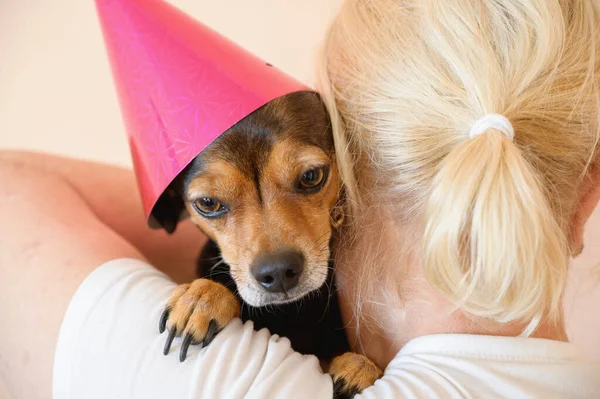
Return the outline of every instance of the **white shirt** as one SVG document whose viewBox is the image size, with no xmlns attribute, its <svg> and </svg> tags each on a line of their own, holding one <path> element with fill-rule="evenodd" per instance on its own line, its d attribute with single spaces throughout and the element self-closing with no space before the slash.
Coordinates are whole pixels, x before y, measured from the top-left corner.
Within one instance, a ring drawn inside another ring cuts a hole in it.
<svg viewBox="0 0 600 399">
<path fill-rule="evenodd" d="M 101 266 L 84 281 L 72 299 L 62 325 L 55 357 L 53 384 L 53 399 L 90 399 L 125 398 L 130 399 L 215 398 L 332 398 L 332 383 L 330 377 L 321 371 L 318 360 L 313 356 L 304 356 L 293 351 L 287 339 L 271 335 L 265 330 L 254 332 L 251 323 L 242 324 L 240 320 L 232 321 L 204 350 L 192 345 L 185 363 L 179 363 L 178 354 L 181 338 L 176 338 L 167 357 L 161 353 L 167 336 L 158 334 L 158 320 L 168 297 L 175 284 L 164 275 L 144 262 L 128 259 L 118 259 Z M 589 360 L 572 344 L 541 339 L 466 335 L 431 335 L 412 340 L 396 356 L 386 369 L 384 377 L 356 398 L 545 398 L 573 398 L 577 399 L 600 398 L 600 367 Z"/>
</svg>

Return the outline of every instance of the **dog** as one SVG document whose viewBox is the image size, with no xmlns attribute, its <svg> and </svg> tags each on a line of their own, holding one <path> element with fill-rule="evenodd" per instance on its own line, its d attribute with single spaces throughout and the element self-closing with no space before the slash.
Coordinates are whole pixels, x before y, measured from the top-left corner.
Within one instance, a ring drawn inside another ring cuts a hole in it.
<svg viewBox="0 0 600 399">
<path fill-rule="evenodd" d="M 175 336 L 184 336 L 179 359 L 184 362 L 190 344 L 208 345 L 221 328 L 235 317 L 253 321 L 256 329 L 268 328 L 271 333 L 289 338 L 294 349 L 302 353 L 315 355 L 326 362 L 333 359 L 328 370 L 333 377 L 337 397 L 351 397 L 381 376 L 381 371 L 364 356 L 350 353 L 338 307 L 331 257 L 338 229 L 343 222 L 341 183 L 336 167 L 334 145 L 328 113 L 317 93 L 298 92 L 276 99 L 252 113 L 225 132 L 196 157 L 172 183 L 157 202 L 152 215 L 168 233 L 172 233 L 183 216 L 188 216 L 210 239 L 198 259 L 199 280 L 175 288 L 158 323 L 160 332 L 169 331 L 164 351 L 166 355 Z M 202 304 L 191 309 L 189 304 Z"/>
</svg>

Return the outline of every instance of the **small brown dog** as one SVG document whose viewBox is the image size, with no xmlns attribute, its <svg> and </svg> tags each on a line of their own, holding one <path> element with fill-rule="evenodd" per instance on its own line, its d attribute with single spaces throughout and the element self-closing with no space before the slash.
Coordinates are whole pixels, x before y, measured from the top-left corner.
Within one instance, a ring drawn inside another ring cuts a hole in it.
<svg viewBox="0 0 600 399">
<path fill-rule="evenodd" d="M 334 148 L 328 115 L 317 93 L 299 92 L 272 101 L 233 126 L 206 149 L 181 173 L 159 200 L 154 211 L 154 216 L 168 232 L 172 232 L 184 213 L 213 241 L 200 256 L 200 278 L 189 284 L 181 285 L 172 293 L 160 322 L 160 332 L 169 331 L 165 350 L 167 354 L 175 336 L 184 336 L 179 359 L 184 360 L 190 344 L 208 345 L 219 330 L 235 317 L 253 320 L 258 328 L 267 327 L 271 332 L 290 338 L 293 348 L 305 353 L 312 353 L 325 360 L 333 359 L 329 371 L 333 377 L 337 397 L 350 397 L 370 385 L 381 376 L 381 371 L 362 355 L 349 353 L 335 296 L 329 288 L 333 286 L 330 247 L 337 229 L 343 221 L 340 203 L 341 184 L 335 163 Z M 302 313 L 298 312 L 298 301 L 302 301 Z M 269 312 L 259 311 L 269 305 Z"/>
</svg>

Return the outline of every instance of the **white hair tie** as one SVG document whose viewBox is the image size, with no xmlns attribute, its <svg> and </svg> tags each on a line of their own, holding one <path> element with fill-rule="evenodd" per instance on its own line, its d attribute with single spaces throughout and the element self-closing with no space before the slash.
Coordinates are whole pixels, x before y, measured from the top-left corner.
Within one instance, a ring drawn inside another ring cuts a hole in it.
<svg viewBox="0 0 600 399">
<path fill-rule="evenodd" d="M 498 114 L 487 114 L 476 121 L 471 128 L 469 135 L 471 139 L 472 138 L 485 132 L 490 129 L 494 129 L 501 132 L 505 135 L 512 141 L 514 138 L 514 131 L 513 127 L 511 123 L 505 116 Z"/>
</svg>

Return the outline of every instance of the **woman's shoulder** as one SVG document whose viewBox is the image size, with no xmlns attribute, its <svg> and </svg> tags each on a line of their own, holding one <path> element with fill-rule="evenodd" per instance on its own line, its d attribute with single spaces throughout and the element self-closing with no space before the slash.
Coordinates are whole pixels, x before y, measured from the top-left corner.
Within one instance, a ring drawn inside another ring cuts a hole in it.
<svg viewBox="0 0 600 399">
<path fill-rule="evenodd" d="M 600 368 L 589 359 L 573 344 L 537 338 L 507 337 L 460 334 L 442 334 L 419 337 L 409 342 L 390 363 L 383 378 L 363 394 L 365 398 L 385 397 L 385 393 L 394 397 L 419 398 L 509 397 L 514 398 L 542 397 L 547 398 L 595 398 L 600 390 Z"/>
</svg>

